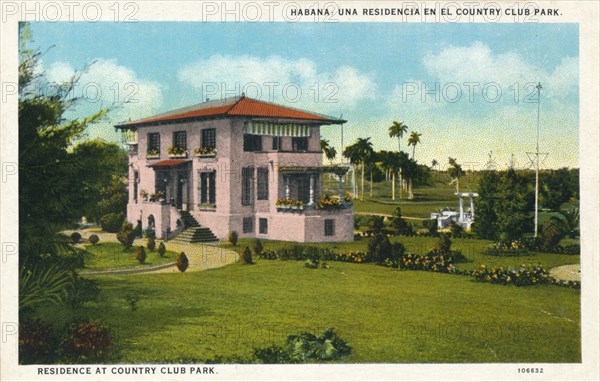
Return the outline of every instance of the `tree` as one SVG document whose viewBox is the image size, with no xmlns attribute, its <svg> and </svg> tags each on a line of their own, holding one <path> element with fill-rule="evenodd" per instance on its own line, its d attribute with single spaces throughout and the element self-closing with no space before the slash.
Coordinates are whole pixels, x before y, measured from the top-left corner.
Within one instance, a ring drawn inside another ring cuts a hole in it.
<svg viewBox="0 0 600 382">
<path fill-rule="evenodd" d="M 77 275 L 76 271 L 84 262 L 58 233 L 79 216 L 80 196 L 86 169 L 77 161 L 71 150 L 75 141 L 82 138 L 87 126 L 99 121 L 106 115 L 107 109 L 103 109 L 88 117 L 69 119 L 64 116 L 81 100 L 71 96 L 79 78 L 79 73 L 58 86 L 50 86 L 40 68 L 41 53 L 27 48 L 30 35 L 28 23 L 19 23 L 19 63 L 18 72 L 19 90 L 18 107 L 19 161 L 19 296 L 21 313 L 45 303 L 62 303 Z"/>
<path fill-rule="evenodd" d="M 354 144 L 346 147 L 343 152 L 344 157 L 348 158 L 352 164 L 360 164 L 361 168 L 361 199 L 364 200 L 364 174 L 365 164 L 370 162 L 372 160 L 374 151 L 373 150 L 372 143 L 370 142 L 370 138 L 358 138 Z"/>
<path fill-rule="evenodd" d="M 404 133 L 406 133 L 409 127 L 402 122 L 394 121 L 391 126 L 388 127 L 388 135 L 392 138 L 396 137 L 398 140 L 398 151 L 399 155 L 402 152 L 401 147 L 401 140 L 403 137 Z M 401 193 L 400 197 L 402 197 L 403 177 L 401 166 L 398 170 L 399 179 L 399 183 L 401 188 Z"/>
<path fill-rule="evenodd" d="M 392 125 L 388 127 L 388 133 L 389 137 L 394 138 L 395 136 L 398 140 L 398 152 L 402 151 L 401 150 L 401 140 L 403 136 L 407 131 L 408 130 L 408 126 L 407 126 L 402 122 L 393 121 Z"/>
<path fill-rule="evenodd" d="M 477 212 L 473 230 L 480 238 L 493 240 L 512 241 L 522 238 L 526 232 L 533 232 L 533 188 L 529 183 L 529 178 L 524 175 L 520 175 L 514 170 L 510 169 L 503 172 L 485 171 L 480 178 L 477 191 L 479 195 L 475 200 Z"/>
<path fill-rule="evenodd" d="M 450 167 L 448 168 L 448 172 L 453 181 L 456 185 L 456 191 L 458 194 L 459 190 L 459 181 L 460 177 L 464 175 L 464 171 L 462 169 L 461 165 L 457 163 L 455 158 L 449 157 L 449 163 Z"/>
<path fill-rule="evenodd" d="M 323 139 L 320 141 L 321 145 L 321 149 L 327 159 L 331 162 L 336 158 L 337 153 L 336 149 L 332 146 L 330 144 L 328 140 Z"/>
<path fill-rule="evenodd" d="M 98 140 L 87 140 L 76 145 L 73 150 L 74 159 L 85 171 L 82 175 L 82 187 L 80 195 L 80 213 L 88 218 L 88 220 L 98 222 L 101 216 L 110 213 L 125 213 L 128 199 L 127 184 L 128 153 L 116 144 Z"/>
<path fill-rule="evenodd" d="M 415 131 L 413 131 L 410 136 L 408 140 L 408 144 L 409 146 L 413 146 L 413 151 L 412 158 L 414 161 L 416 145 L 420 143 L 420 136 L 423 134 L 420 134 Z"/>
<path fill-rule="evenodd" d="M 431 167 L 434 171 L 437 166 L 438 164 L 438 161 L 435 159 L 433 159 L 431 163 Z"/>
</svg>

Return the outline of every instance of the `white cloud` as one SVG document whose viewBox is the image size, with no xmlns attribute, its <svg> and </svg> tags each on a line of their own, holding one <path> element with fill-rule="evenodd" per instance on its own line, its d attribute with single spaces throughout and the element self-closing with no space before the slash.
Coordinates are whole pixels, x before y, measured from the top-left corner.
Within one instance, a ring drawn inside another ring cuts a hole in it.
<svg viewBox="0 0 600 382">
<path fill-rule="evenodd" d="M 114 140 L 118 138 L 112 127 L 115 124 L 126 120 L 142 118 L 156 113 L 163 102 L 162 87 L 157 82 L 141 78 L 132 69 L 118 64 L 116 59 L 98 59 L 79 73 L 80 77 L 71 96 L 79 99 L 69 114 L 71 118 L 91 115 L 106 107 L 110 108 L 108 118 L 87 130 L 89 136 L 99 136 L 108 140 Z M 69 62 L 55 62 L 46 70 L 46 77 L 49 82 L 55 84 L 60 84 L 70 80 L 77 72 Z"/>
<path fill-rule="evenodd" d="M 374 98 L 376 93 L 376 85 L 371 75 L 363 73 L 351 66 L 341 66 L 331 72 L 320 71 L 316 63 L 308 59 L 291 60 L 277 56 L 263 58 L 249 55 L 235 56 L 216 55 L 182 67 L 178 73 L 179 80 L 201 90 L 204 97 L 217 98 L 240 94 L 243 90 L 250 96 L 269 101 L 295 103 L 300 107 L 307 107 L 313 110 L 327 112 L 353 108 L 359 101 Z"/>
<path fill-rule="evenodd" d="M 528 83 L 541 82 L 544 87 L 544 96 L 548 98 L 561 99 L 576 94 L 578 82 L 578 59 L 573 57 L 564 57 L 560 65 L 553 69 L 540 67 L 530 64 L 525 58 L 514 52 L 510 51 L 495 54 L 487 45 L 480 42 L 476 42 L 469 46 L 450 46 L 435 54 L 427 54 L 423 59 L 423 64 L 428 74 L 442 83 L 452 81 L 461 84 L 468 82 L 477 82 L 480 87 L 488 83 L 495 83 L 501 86 L 502 90 L 512 96 L 515 92 L 509 88 L 518 83 L 520 90 L 521 101 L 528 93 L 523 87 Z"/>
</svg>

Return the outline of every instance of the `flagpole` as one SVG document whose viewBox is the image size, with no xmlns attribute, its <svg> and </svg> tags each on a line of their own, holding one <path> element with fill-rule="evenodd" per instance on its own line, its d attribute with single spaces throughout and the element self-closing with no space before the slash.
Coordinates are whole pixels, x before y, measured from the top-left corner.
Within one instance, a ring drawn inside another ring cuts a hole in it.
<svg viewBox="0 0 600 382">
<path fill-rule="evenodd" d="M 542 86 L 540 82 L 536 87 L 538 93 L 537 118 L 537 123 L 536 146 L 536 175 L 535 194 L 534 227 L 534 237 L 538 237 L 538 215 L 539 193 L 539 172 L 540 162 L 539 155 L 540 157 L 539 147 L 540 125 L 540 110 L 541 92 Z"/>
</svg>

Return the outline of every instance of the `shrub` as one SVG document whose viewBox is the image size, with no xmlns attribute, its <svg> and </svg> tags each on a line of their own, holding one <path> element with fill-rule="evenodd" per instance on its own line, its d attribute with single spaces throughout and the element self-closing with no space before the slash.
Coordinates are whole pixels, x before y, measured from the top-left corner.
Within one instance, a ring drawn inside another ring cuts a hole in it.
<svg viewBox="0 0 600 382">
<path fill-rule="evenodd" d="M 132 247 L 134 239 L 135 239 L 135 232 L 131 223 L 125 222 L 124 222 L 122 226 L 120 231 L 118 232 L 117 237 L 118 241 L 122 243 L 124 245 L 125 249 L 128 249 Z"/>
<path fill-rule="evenodd" d="M 557 247 L 559 243 L 566 235 L 565 230 L 558 224 L 554 222 L 549 223 L 541 226 L 540 233 L 541 243 L 544 249 L 552 251 L 551 250 Z"/>
<path fill-rule="evenodd" d="M 136 259 L 140 264 L 144 264 L 145 261 L 147 256 L 146 257 L 146 252 L 143 246 L 137 246 L 135 256 L 136 254 Z"/>
<path fill-rule="evenodd" d="M 104 359 L 108 354 L 112 346 L 112 340 L 108 328 L 99 322 L 92 320 L 86 320 L 88 321 L 76 322 L 67 326 L 66 333 L 63 343 L 63 350 L 65 355 L 69 361 L 74 362 L 90 363 L 90 361 L 96 361 Z"/>
<path fill-rule="evenodd" d="M 259 256 L 262 252 L 264 250 L 264 246 L 260 239 L 255 239 L 253 243 L 253 250 L 255 255 Z"/>
<path fill-rule="evenodd" d="M 124 297 L 126 302 L 132 311 L 138 310 L 137 309 L 137 304 L 141 298 L 139 295 L 133 294 L 129 294 Z"/>
<path fill-rule="evenodd" d="M 103 231 L 111 233 L 118 233 L 122 225 L 125 218 L 123 213 L 108 213 L 110 214 L 103 215 L 100 219 L 101 227 Z"/>
<path fill-rule="evenodd" d="M 73 232 L 70 236 L 70 238 L 72 243 L 79 243 L 82 237 L 80 233 L 78 232 Z"/>
<path fill-rule="evenodd" d="M 552 279 L 548 273 L 540 266 L 528 266 L 522 265 L 518 269 L 510 268 L 489 268 L 485 265 L 481 265 L 472 275 L 476 281 L 493 283 L 495 284 L 524 286 L 553 283 Z"/>
<path fill-rule="evenodd" d="M 457 224 L 453 222 L 450 226 L 450 229 L 452 238 L 460 238 L 464 236 L 464 228 L 458 224 Z"/>
<path fill-rule="evenodd" d="M 393 230 L 396 235 L 403 235 L 408 236 L 413 234 L 413 228 L 411 224 L 407 222 L 404 218 L 397 216 L 396 216 L 392 218 L 392 220 L 391 225 Z"/>
<path fill-rule="evenodd" d="M 441 234 L 438 240 L 434 246 L 433 251 L 443 254 L 450 252 L 451 248 L 451 241 L 448 235 L 449 234 Z"/>
<path fill-rule="evenodd" d="M 154 229 L 149 227 L 148 227 L 143 230 L 143 237 L 156 239 L 156 234 Z"/>
<path fill-rule="evenodd" d="M 147 237 L 147 247 L 149 251 L 154 251 L 156 248 L 156 243 L 154 238 L 152 237 Z"/>
<path fill-rule="evenodd" d="M 438 223 L 436 219 L 425 219 L 427 220 L 423 220 L 422 224 L 425 229 L 427 229 L 428 233 L 433 236 L 437 234 L 438 232 Z"/>
<path fill-rule="evenodd" d="M 375 234 L 376 234 L 380 233 L 384 226 L 384 217 L 382 216 L 372 215 L 369 220 L 369 229 Z"/>
<path fill-rule="evenodd" d="M 238 241 L 238 235 L 237 231 L 230 231 L 228 234 L 228 241 L 234 246 L 236 246 Z"/>
<path fill-rule="evenodd" d="M 185 272 L 186 270 L 189 266 L 189 261 L 187 257 L 184 252 L 181 252 L 177 257 L 176 259 L 176 263 L 177 267 L 180 272 Z"/>
<path fill-rule="evenodd" d="M 354 215 L 353 219 L 354 225 L 354 229 L 357 230 L 359 229 L 361 224 L 362 224 L 362 217 L 359 215 Z"/>
<path fill-rule="evenodd" d="M 96 301 L 100 293 L 96 280 L 89 279 L 78 277 L 74 277 L 72 286 L 68 289 L 67 294 L 66 301 L 71 307 L 74 310 L 82 306 L 85 302 L 92 301 Z"/>
<path fill-rule="evenodd" d="M 317 336 L 311 333 L 305 332 L 295 335 L 288 336 L 284 346 L 279 346 L 273 345 L 269 347 L 254 349 L 254 356 L 257 361 L 261 363 L 293 363 L 310 362 L 315 360 L 326 361 L 338 360 L 350 354 L 352 349 L 346 341 L 337 336 L 332 328 L 327 328 L 321 335 Z"/>
<path fill-rule="evenodd" d="M 369 240 L 368 245 L 368 253 L 369 257 L 379 264 L 384 264 L 385 260 L 391 258 L 392 254 L 392 246 L 388 237 L 387 237 L 382 234 L 377 234 Z"/>
<path fill-rule="evenodd" d="M 97 244 L 99 242 L 99 238 L 98 235 L 94 234 L 93 234 L 89 236 L 89 242 L 93 245 Z"/>
<path fill-rule="evenodd" d="M 39 319 L 25 319 L 19 323 L 19 334 L 18 338 L 19 344 L 19 364 L 44 364 L 55 363 L 57 358 L 57 350 L 59 343 L 56 334 L 51 325 Z"/>
<path fill-rule="evenodd" d="M 244 264 L 253 264 L 253 258 L 251 250 L 246 246 L 243 252 L 242 256 L 242 260 Z"/>
<path fill-rule="evenodd" d="M 525 256 L 530 255 L 525 244 L 518 240 L 510 242 L 511 241 L 504 241 L 493 243 L 487 246 L 484 250 L 484 255 L 495 256 Z"/>
<path fill-rule="evenodd" d="M 164 256 L 166 252 L 166 246 L 165 248 L 164 242 L 161 242 L 158 247 L 158 252 L 161 257 L 165 257 Z"/>
</svg>

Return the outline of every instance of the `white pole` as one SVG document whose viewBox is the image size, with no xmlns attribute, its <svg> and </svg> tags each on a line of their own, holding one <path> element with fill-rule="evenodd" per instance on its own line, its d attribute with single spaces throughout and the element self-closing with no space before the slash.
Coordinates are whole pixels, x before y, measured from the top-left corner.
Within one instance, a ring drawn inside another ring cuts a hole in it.
<svg viewBox="0 0 600 382">
<path fill-rule="evenodd" d="M 542 87 L 540 82 L 536 87 L 538 91 L 538 97 L 537 120 L 537 125 L 536 148 L 536 174 L 535 195 L 534 228 L 534 237 L 538 237 L 538 219 L 539 187 L 539 154 L 540 156 L 539 149 L 540 121 L 540 109 L 541 91 Z"/>
</svg>

